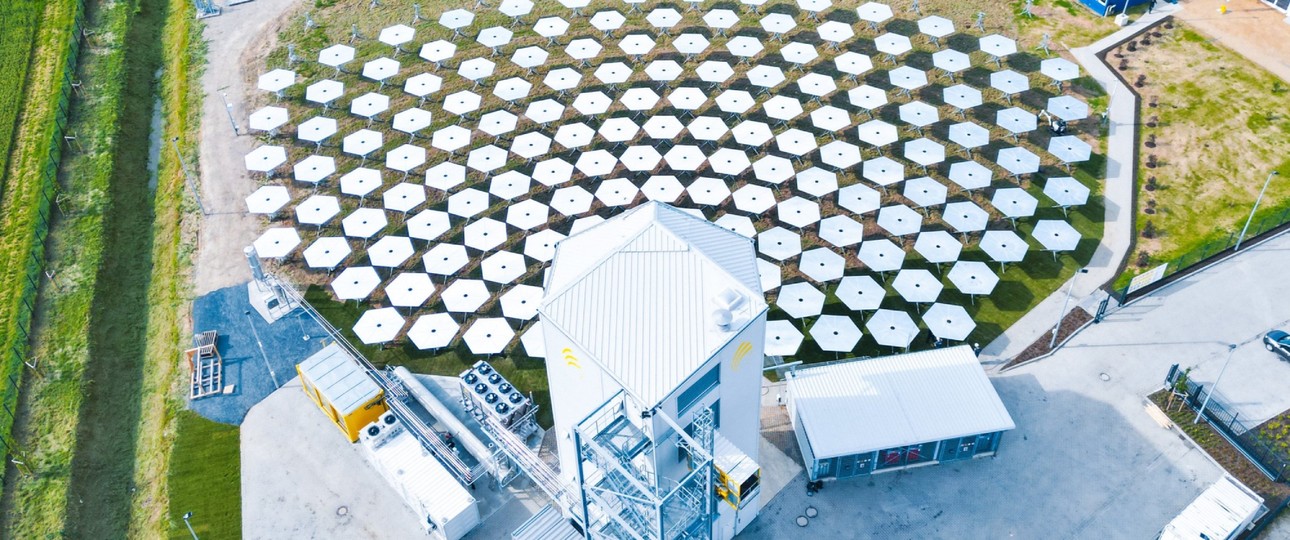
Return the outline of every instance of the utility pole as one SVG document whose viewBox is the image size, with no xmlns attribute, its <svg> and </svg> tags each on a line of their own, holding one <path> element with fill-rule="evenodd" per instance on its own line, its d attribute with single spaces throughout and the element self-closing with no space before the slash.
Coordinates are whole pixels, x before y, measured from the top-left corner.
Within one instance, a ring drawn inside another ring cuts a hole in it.
<svg viewBox="0 0 1290 540">
<path fill-rule="evenodd" d="M 201 213 L 205 216 L 209 214 L 203 204 L 199 193 L 195 183 L 190 175 L 185 161 L 181 151 L 177 144 L 178 137 L 173 137 L 171 141 L 172 147 L 175 151 L 181 165 L 181 171 L 183 172 L 186 182 L 192 193 Z"/>
<path fill-rule="evenodd" d="M 1237 242 L 1234 248 L 1234 252 L 1239 250 L 1244 237 L 1263 198 L 1273 176 L 1276 176 L 1280 173 L 1274 169 L 1268 176 L 1261 190 L 1251 211 L 1246 223 L 1237 239 Z"/>
</svg>

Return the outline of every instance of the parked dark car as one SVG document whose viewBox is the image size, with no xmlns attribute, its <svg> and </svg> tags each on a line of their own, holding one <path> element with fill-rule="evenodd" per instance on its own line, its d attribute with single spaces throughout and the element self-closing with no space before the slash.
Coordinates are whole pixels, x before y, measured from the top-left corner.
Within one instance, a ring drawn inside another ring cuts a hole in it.
<svg viewBox="0 0 1290 540">
<path fill-rule="evenodd" d="M 1265 348 L 1279 355 L 1283 361 L 1290 361 L 1290 333 L 1279 330 L 1273 330 L 1265 335 L 1263 339 Z"/>
</svg>

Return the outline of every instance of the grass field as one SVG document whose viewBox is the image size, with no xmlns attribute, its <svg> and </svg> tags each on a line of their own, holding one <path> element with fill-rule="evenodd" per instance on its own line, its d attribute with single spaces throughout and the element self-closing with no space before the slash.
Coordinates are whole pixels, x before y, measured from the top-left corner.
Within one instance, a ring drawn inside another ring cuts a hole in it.
<svg viewBox="0 0 1290 540">
<path fill-rule="evenodd" d="M 4 192 L 8 159 L 14 141 L 13 136 L 24 95 L 24 86 L 35 36 L 39 26 L 43 3 L 36 0 L 17 0 L 0 3 L 0 193 Z"/>
<path fill-rule="evenodd" d="M 16 130 L 12 132 L 13 142 L 3 174 L 6 178 L 23 180 L 7 183 L 0 198 L 0 345 L 0 400 L 6 412 L 16 407 L 23 362 L 28 354 L 28 334 L 37 292 L 36 285 L 45 256 L 44 243 L 47 219 L 51 207 L 49 198 L 54 188 L 52 169 L 56 164 L 58 147 L 54 146 L 55 122 L 60 116 L 58 106 L 64 90 L 64 75 L 73 41 L 73 23 L 80 11 L 79 3 L 73 0 L 56 0 L 42 3 L 41 23 L 36 30 Z M 0 439 L 10 441 L 13 418 L 7 413 L 0 414 Z M 6 462 L 6 477 L 11 469 Z"/>
<path fill-rule="evenodd" d="M 88 27 L 101 37 L 91 43 L 110 52 L 103 54 L 84 54 L 77 73 L 84 93 L 96 99 L 73 98 L 69 131 L 78 134 L 78 145 L 65 152 L 60 172 L 60 188 L 63 193 L 47 246 L 48 267 L 55 277 L 42 283 L 33 356 L 39 359 L 41 376 L 28 375 L 21 392 L 16 436 L 20 445 L 33 456 L 35 477 L 21 476 L 8 483 L 3 537 L 37 538 L 62 530 L 66 510 L 69 470 L 66 465 L 75 445 L 77 415 L 84 391 L 83 371 L 89 360 L 89 315 L 103 249 L 103 218 L 117 134 L 122 88 L 118 76 L 125 56 L 120 44 L 131 10 L 127 4 L 118 4 L 109 9 L 95 9 L 88 14 Z"/>
<path fill-rule="evenodd" d="M 1116 284 L 1125 285 L 1131 275 L 1157 264 L 1171 260 L 1211 242 L 1223 242 L 1242 227 L 1269 172 L 1277 170 L 1251 230 L 1255 230 L 1260 221 L 1290 210 L 1290 129 L 1290 94 L 1285 83 L 1231 50 L 1213 42 L 1179 21 L 1171 28 L 1157 27 L 1162 34 L 1148 45 L 1136 44 L 1137 52 L 1120 49 L 1129 67 L 1121 72 L 1130 83 L 1145 75 L 1145 86 L 1136 89 L 1143 98 L 1138 200 L 1136 225 L 1138 235 L 1127 273 Z M 1108 55 L 1114 68 L 1122 60 Z"/>
</svg>

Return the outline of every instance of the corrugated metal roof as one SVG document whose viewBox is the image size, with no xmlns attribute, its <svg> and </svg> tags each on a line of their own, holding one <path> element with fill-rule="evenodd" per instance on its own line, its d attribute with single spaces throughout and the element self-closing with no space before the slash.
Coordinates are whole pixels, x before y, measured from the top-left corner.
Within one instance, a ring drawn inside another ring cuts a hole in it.
<svg viewBox="0 0 1290 540">
<path fill-rule="evenodd" d="M 578 344 L 631 394 L 650 405 L 660 402 L 735 335 L 738 329 L 766 308 L 751 240 L 658 202 L 639 207 L 560 242 L 547 279 L 547 292 L 540 310 L 544 323 L 556 326 Z M 721 331 L 709 320 L 717 306 L 714 299 L 729 288 L 746 298 L 730 331 Z"/>
<path fill-rule="evenodd" d="M 398 488 L 409 498 L 418 502 L 426 515 L 433 517 L 436 523 L 446 523 L 471 510 L 477 501 L 471 495 L 444 466 L 428 453 L 417 439 L 404 429 L 378 448 L 371 450 L 373 457 L 388 474 L 388 478 L 401 484 Z"/>
<path fill-rule="evenodd" d="M 1162 530 L 1159 540 L 1192 540 L 1200 538 L 1209 538 L 1213 540 L 1225 540 L 1232 537 L 1254 518 L 1264 500 L 1232 477 L 1225 475 L 1221 479 L 1202 493 Z"/>
<path fill-rule="evenodd" d="M 307 358 L 298 365 L 300 372 L 310 380 L 327 401 L 343 415 L 352 412 L 380 394 L 381 390 L 354 358 L 338 345 L 333 343 Z"/>
<path fill-rule="evenodd" d="M 955 347 L 799 369 L 788 380 L 789 394 L 817 459 L 822 459 L 958 437 L 1013 429 L 1015 425 L 969 346 Z"/>
</svg>

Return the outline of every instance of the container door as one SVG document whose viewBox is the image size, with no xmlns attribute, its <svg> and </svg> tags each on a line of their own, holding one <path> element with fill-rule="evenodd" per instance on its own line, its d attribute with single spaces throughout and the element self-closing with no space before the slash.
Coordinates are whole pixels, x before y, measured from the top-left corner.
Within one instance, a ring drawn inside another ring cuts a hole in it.
<svg viewBox="0 0 1290 540">
<path fill-rule="evenodd" d="M 854 455 L 844 456 L 839 458 L 839 465 L 838 478 L 848 478 L 856 476 L 857 474 L 856 460 Z"/>
</svg>

